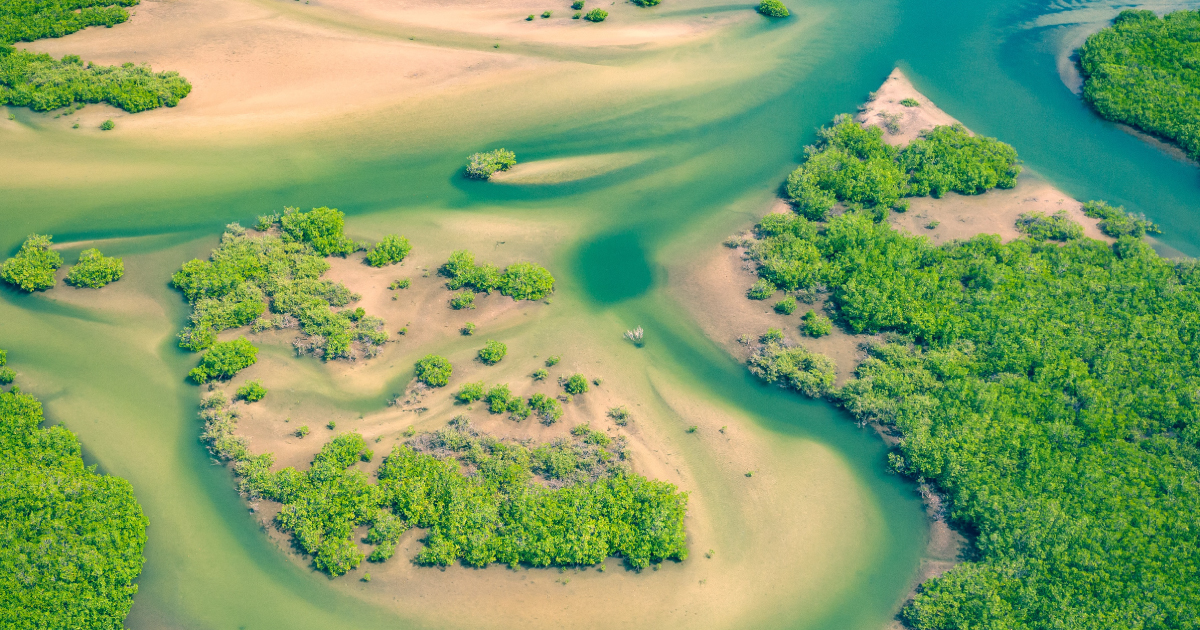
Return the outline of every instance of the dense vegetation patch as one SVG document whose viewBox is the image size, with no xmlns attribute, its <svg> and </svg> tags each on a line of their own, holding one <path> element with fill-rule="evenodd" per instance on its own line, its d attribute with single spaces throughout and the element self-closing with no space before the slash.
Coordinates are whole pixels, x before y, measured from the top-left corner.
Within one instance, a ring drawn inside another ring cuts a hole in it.
<svg viewBox="0 0 1200 630">
<path fill-rule="evenodd" d="M 78 287 L 100 288 L 121 278 L 125 272 L 123 262 L 120 258 L 104 256 L 97 248 L 89 248 L 81 252 L 77 263 L 71 267 L 64 281 L 68 284 Z"/>
<path fill-rule="evenodd" d="M 411 252 L 412 246 L 404 236 L 386 235 L 383 240 L 367 252 L 365 259 L 368 264 L 374 267 L 380 267 L 401 262 Z"/>
<path fill-rule="evenodd" d="M 51 249 L 51 236 L 32 234 L 25 240 L 17 254 L 0 265 L 0 279 L 27 292 L 50 289 L 55 285 L 55 273 L 62 263 L 61 255 Z"/>
<path fill-rule="evenodd" d="M 973 536 L 970 560 L 926 584 L 903 613 L 908 623 L 919 629 L 1014 628 L 1200 628 L 1200 363 L 1200 265 L 1164 260 L 1135 238 L 1121 235 L 1114 245 L 1070 235 L 1065 244 L 1031 238 L 1005 243 L 991 234 L 936 247 L 926 238 L 901 234 L 864 212 L 850 211 L 819 225 L 798 216 L 772 215 L 756 227 L 760 240 L 749 248 L 763 275 L 824 291 L 836 320 L 852 333 L 887 334 L 841 390 L 833 390 L 832 363 L 777 339 L 767 340 L 749 364 L 755 374 L 814 396 L 829 396 L 862 422 L 877 422 L 899 438 L 890 463 L 898 471 L 935 485 L 947 496 L 950 521 Z"/>
<path fill-rule="evenodd" d="M 584 20 L 597 23 L 606 20 L 608 16 L 608 12 L 602 9 L 594 8 L 586 13 L 583 17 Z"/>
<path fill-rule="evenodd" d="M 413 526 L 427 530 L 424 548 L 414 559 L 418 564 L 444 566 L 457 562 L 480 567 L 493 563 L 538 566 L 594 565 L 611 556 L 623 557 L 634 569 L 667 559 L 682 560 L 688 557 L 683 523 L 688 497 L 666 482 L 648 480 L 629 471 L 624 441 L 584 428 L 569 439 L 529 446 L 477 433 L 460 420 L 438 432 L 419 435 L 391 451 L 376 473 L 376 481 L 355 465 L 375 456 L 358 433 L 343 434 L 326 444 L 306 471 L 288 468 L 272 473 L 273 455 L 251 455 L 244 439 L 233 434 L 237 412 L 218 395 L 204 402 L 205 438 L 215 455 L 233 461 L 243 493 L 283 504 L 274 524 L 291 535 L 297 546 L 313 557 L 313 566 L 334 576 L 346 573 L 367 557 L 352 538 L 356 527 L 368 526 L 369 561 L 382 562 L 391 557 L 400 535 Z"/>
<path fill-rule="evenodd" d="M 834 126 L 820 129 L 818 143 L 806 149 L 806 161 L 787 178 L 786 192 L 799 213 L 810 219 L 822 221 L 839 201 L 851 208 L 872 208 L 877 219 L 882 220 L 891 208 L 903 209 L 902 198 L 913 196 L 940 196 L 950 191 L 966 194 L 978 194 L 995 187 L 1012 188 L 1021 169 L 1014 148 L 995 139 L 973 136 L 960 125 L 935 127 L 902 149 L 886 144 L 878 127 L 862 127 L 845 114 L 834 119 Z"/>
<path fill-rule="evenodd" d="M 252 330 L 299 328 L 303 334 L 293 342 L 297 350 L 328 359 L 375 355 L 388 338 L 380 318 L 365 315 L 363 309 L 338 309 L 360 298 L 342 284 L 320 279 L 330 266 L 323 256 L 346 253 L 355 246 L 342 234 L 343 219 L 341 212 L 322 207 L 306 213 L 290 208 L 282 215 L 260 216 L 259 227 L 267 232 L 255 235 L 231 223 L 208 260 L 195 259 L 184 264 L 171 280 L 193 306 L 189 325 L 179 334 L 180 346 L 197 352 L 213 345 L 218 331 L 252 324 Z"/>
<path fill-rule="evenodd" d="M 491 151 L 471 154 L 468 158 L 468 164 L 465 170 L 465 175 L 469 178 L 487 180 L 497 172 L 509 169 L 517 163 L 514 152 L 499 148 Z"/>
<path fill-rule="evenodd" d="M 414 369 L 415 377 L 418 381 L 432 387 L 442 387 L 448 384 L 453 371 L 452 365 L 448 359 L 437 355 L 429 354 L 417 362 Z"/>
<path fill-rule="evenodd" d="M 1022 213 L 1015 222 L 1018 232 L 1032 239 L 1043 240 L 1065 241 L 1083 236 L 1083 228 L 1071 220 L 1065 211 L 1060 210 L 1053 215 L 1048 216 L 1041 212 Z"/>
<path fill-rule="evenodd" d="M 212 380 L 226 380 L 232 377 L 242 370 L 256 363 L 258 349 L 242 336 L 234 340 L 226 342 L 218 342 L 209 347 L 203 354 L 199 365 L 189 372 L 189 377 L 198 384 L 202 384 Z"/>
<path fill-rule="evenodd" d="M 2 627 L 59 629 L 90 628 L 120 630 L 138 589 L 134 581 L 142 569 L 147 522 L 127 480 L 97 473 L 83 462 L 78 438 L 62 426 L 39 428 L 43 419 L 41 403 L 15 389 L 0 393 L 0 621 Z"/>
<path fill-rule="evenodd" d="M 448 278 L 446 285 L 450 290 L 469 289 L 476 292 L 487 293 L 497 290 L 503 295 L 511 297 L 515 300 L 538 300 L 546 298 L 554 289 L 554 278 L 545 268 L 535 264 L 526 262 L 514 263 L 501 272 L 498 267 L 489 263 L 477 265 L 473 253 L 465 250 L 460 250 L 452 253 L 448 261 L 439 269 L 439 273 Z M 455 308 L 469 307 L 473 300 L 473 295 L 469 303 Z"/>
<path fill-rule="evenodd" d="M 790 13 L 787 7 L 779 0 L 763 0 L 756 6 L 756 11 L 765 16 L 775 18 L 789 17 Z"/>
<path fill-rule="evenodd" d="M 488 365 L 494 365 L 504 358 L 507 353 L 507 347 L 504 343 L 493 340 L 488 340 L 485 345 L 478 353 L 478 357 L 480 361 Z"/>
<path fill-rule="evenodd" d="M 1192 159 L 1200 159 L 1200 11 L 1177 11 L 1161 18 L 1148 10 L 1125 10 L 1116 17 L 1112 26 L 1090 36 L 1078 52 L 1080 68 L 1084 77 L 1083 97 L 1104 118 L 1129 125 L 1177 143 Z"/>
<path fill-rule="evenodd" d="M 1083 209 L 1086 216 L 1101 219 L 1097 226 L 1105 235 L 1115 238 L 1122 236 L 1130 236 L 1138 239 L 1147 234 L 1161 234 L 1160 228 L 1140 214 L 1131 214 L 1126 212 L 1122 206 L 1112 206 L 1102 201 L 1091 201 L 1084 204 Z"/>
<path fill-rule="evenodd" d="M 104 25 L 109 27 L 127 20 L 129 16 L 124 7 L 136 5 L 138 0 L 7 0 L 0 4 L 0 105 L 26 106 L 36 111 L 46 111 L 73 104 L 106 102 L 132 113 L 164 106 L 173 107 L 191 91 L 191 84 L 175 72 L 153 72 L 148 66 L 126 63 L 119 66 L 98 66 L 71 54 L 57 60 L 49 55 L 17 50 L 10 45 L 14 42 L 64 36 L 89 26 Z"/>
</svg>

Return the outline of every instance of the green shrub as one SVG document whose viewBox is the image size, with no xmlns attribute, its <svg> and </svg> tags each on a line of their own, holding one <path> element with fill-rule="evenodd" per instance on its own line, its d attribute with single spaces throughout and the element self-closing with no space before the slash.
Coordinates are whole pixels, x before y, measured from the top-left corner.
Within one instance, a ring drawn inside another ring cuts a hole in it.
<svg viewBox="0 0 1200 630">
<path fill-rule="evenodd" d="M 464 288 L 483 293 L 499 290 L 501 294 L 511 297 L 515 300 L 542 300 L 554 291 L 554 278 L 544 267 L 530 263 L 516 263 L 508 267 L 502 274 L 496 266 L 490 264 L 476 265 L 473 253 L 465 250 L 460 250 L 452 253 L 447 262 L 439 268 L 439 274 L 448 278 L 446 285 L 451 291 Z"/>
<path fill-rule="evenodd" d="M 1112 206 L 1102 201 L 1090 201 L 1082 205 L 1085 215 L 1092 218 L 1099 218 L 1098 228 L 1106 235 L 1115 238 L 1126 236 L 1140 238 L 1148 233 L 1161 234 L 1160 228 L 1155 224 L 1145 219 L 1143 215 L 1133 215 L 1126 212 L 1122 206 Z"/>
<path fill-rule="evenodd" d="M 400 279 L 396 279 L 388 286 L 389 290 L 408 289 L 411 285 L 411 280 L 408 278 L 404 278 Z"/>
<path fill-rule="evenodd" d="M 549 10 L 545 10 L 541 15 L 542 19 L 550 18 L 553 12 Z"/>
<path fill-rule="evenodd" d="M 563 381 L 563 387 L 568 394 L 575 395 L 586 393 L 589 389 L 589 385 L 587 379 L 581 374 L 575 374 Z"/>
<path fill-rule="evenodd" d="M 50 289 L 55 285 L 55 273 L 62 263 L 61 255 L 51 249 L 51 236 L 32 234 L 25 240 L 17 254 L 0 265 L 0 279 L 27 292 Z"/>
<path fill-rule="evenodd" d="M 830 393 L 833 389 L 836 376 L 836 368 L 832 361 L 823 355 L 813 353 L 801 347 L 788 347 L 776 342 L 768 342 L 749 361 L 749 370 L 763 380 L 793 388 L 807 396 L 818 397 Z"/>
<path fill-rule="evenodd" d="M 596 8 L 586 13 L 583 19 L 592 22 L 603 22 L 608 16 L 608 12 L 604 10 Z"/>
<path fill-rule="evenodd" d="M 469 336 L 473 335 L 477 327 L 474 323 L 468 322 L 460 329 L 460 333 L 464 336 Z"/>
<path fill-rule="evenodd" d="M 248 403 L 252 403 L 260 401 L 264 398 L 267 393 L 267 389 L 258 381 L 250 381 L 245 384 L 236 391 L 235 399 L 242 400 Z"/>
<path fill-rule="evenodd" d="M 528 21 L 532 21 L 536 18 L 534 14 L 529 14 L 525 20 Z M 481 155 L 479 154 L 473 154 L 472 158 L 476 155 Z M 489 178 L 491 173 L 489 173 L 488 176 Z M 485 178 L 482 179 L 486 179 L 486 176 Z"/>
<path fill-rule="evenodd" d="M 16 373 L 12 368 L 6 367 L 0 367 L 0 385 L 9 385 L 16 379 Z"/>
<path fill-rule="evenodd" d="M 777 290 L 775 285 L 771 282 L 765 279 L 759 278 L 751 287 L 747 292 L 747 297 L 756 300 L 765 300 L 770 298 Z"/>
<path fill-rule="evenodd" d="M 612 407 L 608 410 L 606 415 L 613 420 L 616 425 L 621 426 L 626 426 L 630 419 L 631 415 L 629 410 L 626 406 Z"/>
<path fill-rule="evenodd" d="M 68 55 L 56 60 L 49 55 L 14 49 L 0 42 L 0 105 L 28 107 L 36 111 L 49 111 L 77 103 L 107 103 L 132 113 L 165 106 L 173 107 L 191 91 L 191 84 L 175 72 L 153 72 L 148 65 L 136 66 L 130 63 L 119 66 L 100 66 L 90 63 L 84 64 L 78 56 Z M 116 126 L 110 119 L 99 126 L 103 130 L 111 130 Z"/>
<path fill-rule="evenodd" d="M 448 384 L 453 369 L 449 360 L 440 356 L 429 354 L 415 364 L 415 376 L 417 380 L 432 387 L 442 387 Z"/>
<path fill-rule="evenodd" d="M 561 360 L 561 355 L 552 355 L 546 359 L 545 364 L 548 367 L 552 367 L 558 364 Z"/>
<path fill-rule="evenodd" d="M 515 300 L 540 300 L 545 298 L 553 292 L 555 279 L 544 267 L 526 262 L 512 264 L 506 268 L 499 285 L 501 294 L 511 297 Z"/>
<path fill-rule="evenodd" d="M 1065 211 L 1060 210 L 1050 217 L 1041 212 L 1022 213 L 1016 221 L 1016 227 L 1019 232 L 1032 239 L 1064 241 L 1083 237 L 1083 228 L 1071 220 Z"/>
<path fill-rule="evenodd" d="M 759 337 L 759 342 L 764 344 L 769 343 L 778 343 L 784 341 L 784 335 L 781 329 L 775 328 L 768 328 L 768 330 Z"/>
<path fill-rule="evenodd" d="M 99 474 L 82 460 L 79 439 L 62 425 L 40 428 L 44 418 L 40 401 L 30 396 L 15 392 L 0 393 L 0 497 L 0 567 L 0 615 L 6 628 L 122 628 L 137 589 L 136 580 L 143 566 L 148 521 L 139 506 L 130 483 L 118 477 Z"/>
<path fill-rule="evenodd" d="M 459 403 L 466 404 L 481 400 L 484 396 L 485 392 L 485 386 L 483 381 L 472 383 L 467 383 L 463 385 L 455 395 L 455 398 Z"/>
<path fill-rule="evenodd" d="M 487 180 L 497 172 L 507 170 L 517 163 L 514 152 L 499 148 L 491 151 L 471 154 L 468 158 L 468 164 L 465 170 L 465 174 L 468 178 L 475 179 Z M 531 15 L 526 20 L 533 20 L 535 16 Z"/>
<path fill-rule="evenodd" d="M 355 248 L 354 243 L 344 235 L 344 214 L 338 210 L 320 206 L 308 212 L 301 212 L 294 208 L 287 208 L 280 218 L 280 223 L 284 239 L 309 244 L 317 254 L 322 256 L 339 255 L 344 256 L 353 252 Z"/>
<path fill-rule="evenodd" d="M 367 253 L 365 259 L 370 266 L 377 267 L 393 264 L 403 261 L 411 251 L 412 247 L 408 240 L 403 236 L 387 235 Z M 407 284 L 405 287 L 393 287 L 396 288 L 407 288 Z"/>
<path fill-rule="evenodd" d="M 505 344 L 501 342 L 493 340 L 488 340 L 483 348 L 478 352 L 478 358 L 484 363 L 488 365 L 494 365 L 504 358 L 507 352 L 507 348 Z"/>
<path fill-rule="evenodd" d="M 103 131 L 107 131 L 115 129 L 115 122 L 110 119 L 107 119 L 100 124 L 99 129 Z"/>
<path fill-rule="evenodd" d="M 532 373 L 531 376 L 534 380 L 541 381 L 545 380 L 549 376 L 548 370 L 543 368 L 539 368 Z"/>
<path fill-rule="evenodd" d="M 790 15 L 788 8 L 779 0 L 761 0 L 756 9 L 759 13 L 765 16 L 775 18 L 782 18 Z"/>
<path fill-rule="evenodd" d="M 789 295 L 784 298 L 776 302 L 773 309 L 778 313 L 784 315 L 790 315 L 795 312 L 797 306 L 797 302 L 794 296 Z"/>
<path fill-rule="evenodd" d="M 585 0 L 574 0 L 571 5 L 572 9 L 577 11 L 583 9 L 585 4 Z"/>
<path fill-rule="evenodd" d="M 552 424 L 558 421 L 564 413 L 560 402 L 555 398 L 539 393 L 535 393 L 529 399 L 528 404 L 531 409 L 536 412 L 545 424 Z"/>
<path fill-rule="evenodd" d="M 920 105 L 918 101 L 913 98 L 906 98 L 902 100 L 901 99 L 900 104 L 905 107 L 919 107 Z"/>
<path fill-rule="evenodd" d="M 631 0 L 634 4 L 640 7 L 650 7 L 655 6 L 659 4 L 661 0 Z"/>
<path fill-rule="evenodd" d="M 474 309 L 475 294 L 468 291 L 463 291 L 456 294 L 449 300 L 450 307 L 455 310 Z"/>
<path fill-rule="evenodd" d="M 200 364 L 189 372 L 189 377 L 198 384 L 202 384 L 211 380 L 226 380 L 232 377 L 242 370 L 256 363 L 258 349 L 242 336 L 232 341 L 214 343 L 201 357 Z"/>
<path fill-rule="evenodd" d="M 78 261 L 69 271 L 65 279 L 66 283 L 77 287 L 100 288 L 123 277 L 124 269 L 123 261 L 119 258 L 103 256 L 98 249 L 91 248 L 82 251 L 79 256 Z"/>
<path fill-rule="evenodd" d="M 497 385 L 488 389 L 484 397 L 488 405 L 489 413 L 496 414 L 507 412 L 510 401 L 513 397 L 511 391 L 507 385 Z"/>
<path fill-rule="evenodd" d="M 1200 51 L 1195 44 L 1200 27 L 1200 11 L 1176 11 L 1160 18 L 1150 10 L 1125 10 L 1114 19 L 1113 25 L 1090 36 L 1078 52 L 1079 67 L 1084 78 L 1083 98 L 1101 117 L 1128 125 L 1176 143 L 1193 159 L 1200 159 L 1200 94 L 1200 76 L 1195 72 L 1200 60 Z"/>
<path fill-rule="evenodd" d="M 310 431 L 307 425 L 301 425 L 294 433 L 294 435 L 299 438 L 302 438 L 308 435 Z"/>
<path fill-rule="evenodd" d="M 818 338 L 832 333 L 832 323 L 829 318 L 810 310 L 803 315 L 802 320 L 801 328 L 804 333 L 811 337 Z"/>
</svg>

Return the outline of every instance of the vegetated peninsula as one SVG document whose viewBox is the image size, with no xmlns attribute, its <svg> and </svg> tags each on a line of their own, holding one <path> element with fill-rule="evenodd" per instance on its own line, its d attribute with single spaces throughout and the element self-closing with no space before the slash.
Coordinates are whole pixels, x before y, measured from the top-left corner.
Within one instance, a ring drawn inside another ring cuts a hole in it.
<svg viewBox="0 0 1200 630">
<path fill-rule="evenodd" d="M 98 66 L 71 54 L 57 60 L 49 55 L 15 49 L 11 44 L 67 35 L 87 27 L 102 25 L 111 27 L 129 19 L 126 7 L 137 5 L 138 0 L 13 0 L 0 3 L 0 104 L 31 108 L 35 111 L 48 111 L 64 107 L 82 108 L 83 104 L 105 102 L 132 113 L 164 106 L 173 107 L 191 91 L 191 84 L 176 72 L 153 72 L 149 67 L 126 63 L 119 66 Z"/>
<path fill-rule="evenodd" d="M 1200 159 L 1200 75 L 1196 70 L 1200 60 L 1200 11 L 1180 10 L 1161 17 L 1149 10 L 1124 10 L 1116 17 L 1112 25 L 1089 37 L 1078 52 L 1080 69 L 1084 78 L 1083 97 L 1103 118 L 1129 125 L 1139 130 L 1177 143 L 1191 159 Z"/>
<path fill-rule="evenodd" d="M 926 192 L 925 182 L 939 182 L 942 189 L 983 195 L 989 183 L 1010 185 L 1017 155 L 996 140 L 968 136 L 961 128 L 933 128 L 898 152 L 883 147 L 881 131 L 838 118 L 788 181 L 803 183 L 791 212 L 764 217 L 744 245 L 765 292 L 821 303 L 834 324 L 852 334 L 871 335 L 852 377 L 837 387 L 833 361 L 788 339 L 820 336 L 805 322 L 800 331 L 771 330 L 752 343 L 749 369 L 764 380 L 837 403 L 860 422 L 877 424 L 895 445 L 888 462 L 897 473 L 931 484 L 944 495 L 949 522 L 969 536 L 965 561 L 923 584 L 901 615 L 909 626 L 922 629 L 1011 628 L 1200 628 L 1200 439 L 1200 269 L 1194 261 L 1163 260 L 1140 239 L 1153 225 L 1100 202 L 1085 205 L 1087 215 L 1104 220 L 1106 240 L 1089 239 L 1067 215 L 1026 214 L 1020 221 L 1021 237 L 1005 242 L 998 235 L 984 234 L 939 245 L 883 222 L 888 210 L 902 208 L 905 196 Z"/>
<path fill-rule="evenodd" d="M 0 564 L 0 626 L 7 628 L 86 628 L 121 629 L 138 587 L 134 581 L 142 570 L 147 521 L 127 480 L 99 473 L 84 464 L 76 436 L 62 426 L 38 427 L 43 421 L 41 402 L 14 386 L 0 393 Z M 7 354 L 0 349 L 0 386 L 12 383 L 15 374 L 6 364 Z"/>
</svg>

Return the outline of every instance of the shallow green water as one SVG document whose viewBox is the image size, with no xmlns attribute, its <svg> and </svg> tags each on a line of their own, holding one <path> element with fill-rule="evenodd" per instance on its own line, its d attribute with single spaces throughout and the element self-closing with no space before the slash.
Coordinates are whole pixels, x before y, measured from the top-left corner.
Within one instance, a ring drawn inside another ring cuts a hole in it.
<svg viewBox="0 0 1200 630">
<path fill-rule="evenodd" d="M 881 442 L 828 407 L 762 386 L 701 334 L 663 290 L 676 259 L 749 223 L 812 138 L 815 127 L 856 106 L 899 63 L 934 102 L 972 128 L 1014 144 L 1029 167 L 1078 198 L 1103 198 L 1145 213 L 1164 226 L 1163 242 L 1188 254 L 1200 253 L 1200 178 L 1195 165 L 1177 160 L 1090 114 L 1059 80 L 1054 61 L 1067 26 L 1037 26 L 1044 16 L 1080 14 L 1089 20 L 1116 11 L 1096 4 L 855 0 L 811 5 L 795 20 L 772 25 L 756 21 L 709 42 L 672 52 L 677 56 L 740 55 L 746 59 L 746 79 L 690 88 L 582 122 L 571 112 L 533 123 L 518 117 L 408 143 L 412 130 L 400 124 L 374 126 L 372 143 L 319 135 L 234 149 L 103 141 L 42 129 L 37 143 L 20 148 L 33 160 L 96 157 L 129 170 L 159 163 L 181 167 L 163 178 L 103 178 L 65 168 L 55 186 L 30 186 L 0 172 L 0 248 L 14 249 L 29 231 L 54 233 L 59 240 L 159 234 L 106 250 L 138 262 L 122 282 L 151 296 L 165 311 L 115 315 L 3 290 L 0 296 L 0 339 L 29 389 L 44 399 L 51 417 L 79 433 L 89 460 L 132 481 L 152 523 L 139 595 L 128 625 L 139 628 L 415 628 L 326 586 L 324 578 L 297 568 L 271 546 L 198 442 L 193 390 L 182 381 L 193 359 L 174 348 L 173 335 L 184 314 L 180 299 L 164 283 L 182 261 L 205 252 L 221 225 L 285 206 L 335 205 L 353 216 L 416 215 L 434 210 L 571 220 L 586 226 L 579 241 L 559 244 L 552 264 L 562 293 L 583 297 L 590 310 L 647 327 L 645 362 L 740 408 L 780 435 L 799 435 L 827 444 L 851 463 L 886 519 L 871 569 L 854 577 L 856 588 L 833 594 L 820 614 L 800 615 L 792 602 L 781 602 L 774 626 L 796 628 L 877 629 L 889 618 L 914 572 L 926 530 L 911 486 L 884 472 Z M 464 181 L 454 175 L 466 153 L 498 143 L 514 150 L 525 160 L 635 150 L 654 154 L 644 163 L 590 180 L 541 187 L 501 187 Z M 355 408 L 380 404 L 374 399 L 346 401 Z M 741 5 L 694 11 L 748 10 Z"/>
</svg>

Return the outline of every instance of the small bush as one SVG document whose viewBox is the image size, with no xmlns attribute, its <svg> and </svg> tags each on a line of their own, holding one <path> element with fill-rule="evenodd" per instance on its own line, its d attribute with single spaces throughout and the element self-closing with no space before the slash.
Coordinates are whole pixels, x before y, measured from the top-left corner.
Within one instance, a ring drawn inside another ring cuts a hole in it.
<svg viewBox="0 0 1200 630">
<path fill-rule="evenodd" d="M 370 266 L 380 267 L 401 262 L 411 252 L 412 246 L 404 236 L 387 235 L 367 253 L 365 260 Z"/>
<path fill-rule="evenodd" d="M 546 10 L 541 14 L 541 18 L 546 19 L 546 18 L 550 18 L 552 14 L 552 11 L 548 10 Z"/>
<path fill-rule="evenodd" d="M 759 337 L 759 341 L 762 343 L 782 342 L 784 338 L 784 335 L 781 329 L 775 328 L 769 328 L 766 332 Z"/>
<path fill-rule="evenodd" d="M 572 395 L 577 395 L 585 393 L 589 390 L 589 385 L 587 379 L 581 374 L 574 374 L 563 382 L 563 386 L 566 392 Z"/>
<path fill-rule="evenodd" d="M 403 278 L 399 279 L 395 279 L 389 286 L 389 290 L 408 289 L 411 285 L 411 280 L 408 278 Z"/>
<path fill-rule="evenodd" d="M 65 283 L 78 287 L 99 288 L 122 278 L 124 271 L 123 261 L 119 258 L 103 256 L 98 249 L 90 248 L 81 252 L 77 262 L 69 271 L 65 279 Z"/>
<path fill-rule="evenodd" d="M 487 180 L 497 172 L 509 169 L 517 163 L 514 152 L 499 148 L 491 151 L 473 154 L 468 157 L 469 161 L 465 171 L 467 177 L 473 179 Z M 534 20 L 534 15 L 530 14 L 526 19 L 530 21 Z"/>
<path fill-rule="evenodd" d="M 531 14 L 524 19 L 527 21 L 532 21 L 535 19 L 535 15 Z M 485 177 L 481 179 L 488 179 Z M 490 174 L 487 176 L 490 177 Z"/>
<path fill-rule="evenodd" d="M 336 429 L 336 421 L 332 420 L 330 420 L 327 424 L 327 429 L 332 431 Z"/>
<path fill-rule="evenodd" d="M 598 8 L 590 10 L 584 17 L 585 20 L 598 23 L 604 21 L 608 16 L 608 12 Z"/>
<path fill-rule="evenodd" d="M 283 238 L 288 241 L 308 243 L 321 256 L 341 255 L 345 256 L 355 251 L 355 245 L 344 233 L 344 214 L 339 210 L 326 207 L 315 208 L 307 212 L 301 212 L 295 207 L 287 208 L 280 218 Z"/>
<path fill-rule="evenodd" d="M 800 347 L 790 348 L 774 343 L 767 345 L 749 361 L 750 371 L 763 380 L 794 388 L 807 396 L 814 397 L 822 396 L 833 390 L 836 377 L 836 369 L 831 359 L 823 355 L 817 354 Z"/>
<path fill-rule="evenodd" d="M 627 407 L 624 406 L 610 408 L 607 413 L 607 416 L 613 420 L 618 426 L 623 426 L 627 425 L 631 415 Z"/>
<path fill-rule="evenodd" d="M 16 374 L 12 368 L 6 367 L 0 367 L 0 385 L 6 385 L 10 384 L 15 380 Z"/>
<path fill-rule="evenodd" d="M 1115 238 L 1122 236 L 1131 236 L 1139 239 L 1148 233 L 1155 234 L 1162 234 L 1159 226 L 1145 219 L 1144 215 L 1136 215 L 1127 213 L 1122 206 L 1112 206 L 1102 201 L 1089 201 L 1083 205 L 1084 214 L 1091 218 L 1099 218 L 1098 228 L 1106 235 Z"/>
<path fill-rule="evenodd" d="M 640 7 L 651 7 L 660 4 L 660 0 L 631 0 L 634 4 Z"/>
<path fill-rule="evenodd" d="M 454 295 L 450 300 L 449 303 L 452 309 L 456 310 L 471 309 L 475 308 L 474 302 L 475 298 L 475 294 L 468 291 L 464 291 Z"/>
<path fill-rule="evenodd" d="M 747 292 L 747 298 L 755 300 L 765 300 L 770 298 L 776 291 L 776 287 L 771 281 L 759 278 Z"/>
<path fill-rule="evenodd" d="M 804 333 L 812 337 L 817 338 L 830 334 L 832 330 L 832 323 L 829 318 L 818 314 L 814 311 L 809 311 L 803 315 L 801 328 Z"/>
<path fill-rule="evenodd" d="M 507 348 L 505 344 L 501 342 L 493 340 L 488 340 L 483 348 L 478 352 L 478 356 L 481 361 L 488 365 L 494 365 L 504 358 L 507 352 Z"/>
<path fill-rule="evenodd" d="M 572 9 L 577 11 L 583 9 L 585 4 L 585 0 L 574 0 L 571 6 Z"/>
<path fill-rule="evenodd" d="M 242 400 L 248 403 L 252 403 L 257 402 L 263 399 L 267 393 L 267 389 L 258 381 L 250 381 L 245 384 L 236 391 L 235 399 Z"/>
<path fill-rule="evenodd" d="M 468 321 L 460 330 L 461 335 L 465 336 L 469 336 L 473 335 L 476 329 L 476 325 Z"/>
<path fill-rule="evenodd" d="M 552 424 L 558 421 L 563 416 L 563 410 L 560 402 L 554 398 L 540 393 L 535 393 L 530 398 L 528 403 L 530 408 L 537 413 L 544 423 L 548 424 Z"/>
<path fill-rule="evenodd" d="M 582 17 L 582 13 L 578 11 L 577 11 L 572 15 L 572 19 L 579 19 Z"/>
<path fill-rule="evenodd" d="M 489 412 L 493 414 L 498 414 L 507 411 L 510 401 L 513 397 L 511 391 L 507 385 L 497 385 L 488 389 L 484 397 L 488 405 Z"/>
<path fill-rule="evenodd" d="M 1047 240 L 1064 241 L 1081 238 L 1083 234 L 1083 228 L 1071 220 L 1065 211 L 1060 210 L 1050 217 L 1041 212 L 1022 213 L 1016 221 L 1016 230 L 1034 240 Z"/>
<path fill-rule="evenodd" d="M 779 0 L 762 0 L 756 8 L 757 12 L 767 17 L 778 18 L 786 17 L 790 15 L 788 8 Z"/>
<path fill-rule="evenodd" d="M 294 433 L 294 435 L 299 438 L 302 438 L 309 434 L 310 431 L 307 425 L 301 425 Z"/>
<path fill-rule="evenodd" d="M 103 121 L 99 127 L 99 128 L 104 131 L 112 130 L 115 129 L 115 123 L 111 119 Z"/>
<path fill-rule="evenodd" d="M 521 421 L 527 418 L 531 415 L 532 411 L 525 399 L 515 396 L 509 399 L 506 409 L 510 413 L 510 418 L 517 421 Z"/>
<path fill-rule="evenodd" d="M 483 399 L 485 392 L 485 386 L 483 381 L 472 383 L 465 383 L 454 396 L 457 401 L 463 404 L 467 404 Z"/>
<path fill-rule="evenodd" d="M 544 381 L 548 376 L 548 370 L 543 368 L 539 368 L 532 373 L 531 376 L 534 380 L 540 381 Z"/>
<path fill-rule="evenodd" d="M 910 98 L 906 98 L 900 101 L 901 106 L 910 107 L 919 107 L 919 103 L 916 99 Z"/>
<path fill-rule="evenodd" d="M 28 292 L 50 289 L 55 285 L 55 272 L 62 264 L 61 255 L 51 249 L 52 236 L 32 234 L 25 240 L 17 254 L 0 265 L 0 279 Z"/>
<path fill-rule="evenodd" d="M 200 365 L 189 372 L 189 376 L 198 384 L 202 384 L 211 380 L 225 380 L 232 377 L 242 370 L 256 363 L 258 349 L 243 337 L 231 341 L 215 343 L 202 355 Z"/>
<path fill-rule="evenodd" d="M 784 315 L 791 315 L 797 309 L 797 302 L 794 296 L 789 295 L 774 304 L 774 310 L 778 313 Z"/>
<path fill-rule="evenodd" d="M 561 360 L 561 356 L 557 355 L 551 355 L 545 362 L 546 367 L 552 367 L 558 364 Z"/>
<path fill-rule="evenodd" d="M 448 359 L 437 355 L 429 354 L 415 364 L 415 376 L 417 380 L 432 387 L 442 387 L 447 385 L 453 370 L 452 365 Z"/>
<path fill-rule="evenodd" d="M 696 433 L 698 430 L 698 425 L 690 425 L 686 430 L 687 433 Z"/>
</svg>

